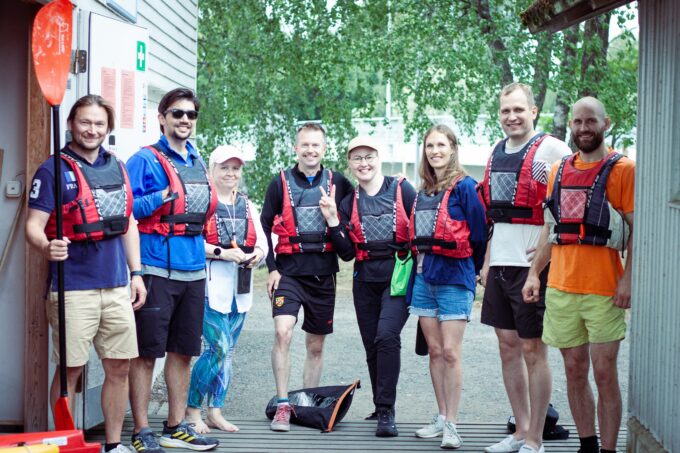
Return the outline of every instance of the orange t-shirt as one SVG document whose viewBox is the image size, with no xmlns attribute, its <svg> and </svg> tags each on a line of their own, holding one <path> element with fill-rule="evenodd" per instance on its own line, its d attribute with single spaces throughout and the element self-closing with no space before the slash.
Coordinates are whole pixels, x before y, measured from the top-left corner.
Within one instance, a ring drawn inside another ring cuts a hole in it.
<svg viewBox="0 0 680 453">
<path fill-rule="evenodd" d="M 615 296 L 619 278 L 623 272 L 621 257 L 618 251 L 608 247 L 588 245 L 563 245 L 553 244 L 548 282 L 548 286 L 564 291 L 579 294 L 593 294 L 607 296 Z M 614 164 L 606 183 L 606 191 L 607 199 L 613 208 L 625 214 L 633 213 L 634 209 L 634 189 L 635 163 L 631 159 L 623 158 Z M 578 154 L 574 160 L 575 169 L 584 170 L 597 166 L 598 162 L 590 163 L 583 162 Z M 552 167 L 548 182 L 548 195 L 552 192 L 553 185 L 560 162 L 556 162 Z"/>
</svg>

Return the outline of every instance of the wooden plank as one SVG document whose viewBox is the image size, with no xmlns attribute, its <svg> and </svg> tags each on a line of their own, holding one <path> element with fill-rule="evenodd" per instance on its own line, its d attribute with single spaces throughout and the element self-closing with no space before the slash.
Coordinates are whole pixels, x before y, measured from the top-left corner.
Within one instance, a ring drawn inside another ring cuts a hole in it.
<svg viewBox="0 0 680 453">
<path fill-rule="evenodd" d="M 441 438 L 425 439 L 416 438 L 413 433 L 422 425 L 414 423 L 397 423 L 401 436 L 394 438 L 375 438 L 375 422 L 367 421 L 344 421 L 337 425 L 337 429 L 330 433 L 322 433 L 318 430 L 293 425 L 289 433 L 274 433 L 269 428 L 269 421 L 265 419 L 259 420 L 230 420 L 241 429 L 236 433 L 229 433 L 214 431 L 209 435 L 220 440 L 219 450 L 225 449 L 230 452 L 319 452 L 329 453 L 336 452 L 405 452 L 438 451 Z M 458 452 L 478 452 L 507 435 L 505 424 L 466 424 L 460 423 L 457 429 L 464 442 Z M 573 452 L 577 450 L 579 442 L 574 425 L 564 426 L 571 431 L 571 437 L 564 441 L 545 441 L 546 450 L 553 452 Z M 88 440 L 102 441 L 105 435 L 101 425 L 87 432 Z M 123 429 L 123 439 L 129 439 L 133 427 L 131 419 L 127 417 Z M 150 420 L 153 429 L 160 434 L 163 419 L 153 416 Z M 620 445 L 625 445 L 626 432 L 623 428 L 618 438 Z"/>
<path fill-rule="evenodd" d="M 48 272 L 47 261 L 32 249 L 27 243 L 25 247 L 26 258 L 25 263 L 25 335 L 24 376 L 24 431 L 42 431 L 47 430 L 48 396 L 48 323 L 46 318 L 44 294 Z M 28 52 L 27 135 L 26 165 L 27 195 L 31 188 L 31 178 L 39 166 L 50 154 L 50 109 L 41 92 L 35 74 L 30 52 Z M 40 9 L 36 6 L 35 13 Z"/>
</svg>

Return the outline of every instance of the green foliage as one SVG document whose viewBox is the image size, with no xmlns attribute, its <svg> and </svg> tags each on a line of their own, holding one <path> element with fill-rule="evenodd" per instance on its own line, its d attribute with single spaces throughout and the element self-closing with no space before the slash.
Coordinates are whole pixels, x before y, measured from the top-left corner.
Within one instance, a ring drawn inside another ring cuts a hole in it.
<svg viewBox="0 0 680 453">
<path fill-rule="evenodd" d="M 332 3 L 325 0 L 199 0 L 198 91 L 203 103 L 199 132 L 203 151 L 228 141 L 248 141 L 256 144 L 257 158 L 246 167 L 246 179 L 252 197 L 259 202 L 273 173 L 295 161 L 291 146 L 297 122 L 321 119 L 328 132 L 331 149 L 325 163 L 344 170 L 346 163 L 341 151 L 353 133 L 352 118 L 385 115 L 385 82 L 390 81 L 394 115 L 403 118 L 408 134 L 421 133 L 431 125 L 431 114 L 450 113 L 464 133 L 473 134 L 481 114 L 488 118 L 484 134 L 493 139 L 502 135 L 497 121 L 498 91 L 508 81 L 516 80 L 531 84 L 544 112 L 570 105 L 584 92 L 596 93 L 608 107 L 613 120 L 612 139 L 618 143 L 634 128 L 636 107 L 637 42 L 630 32 L 615 40 L 608 50 L 607 29 L 581 26 L 572 30 L 572 39 L 565 39 L 565 33 L 531 35 L 519 20 L 519 14 L 531 4 L 531 0 L 338 0 Z M 614 14 L 621 26 L 633 16 L 634 8 L 623 8 Z M 541 116 L 539 124 L 549 130 L 555 126 L 550 115 Z"/>
</svg>

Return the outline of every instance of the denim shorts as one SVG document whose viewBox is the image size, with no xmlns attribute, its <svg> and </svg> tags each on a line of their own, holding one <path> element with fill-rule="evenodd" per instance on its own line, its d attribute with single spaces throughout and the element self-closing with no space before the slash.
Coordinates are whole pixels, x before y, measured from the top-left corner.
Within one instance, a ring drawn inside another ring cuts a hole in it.
<svg viewBox="0 0 680 453">
<path fill-rule="evenodd" d="M 421 274 L 417 274 L 415 278 L 410 309 L 410 314 L 425 317 L 436 317 L 439 321 L 456 320 L 465 320 L 469 321 L 474 297 L 474 293 L 461 285 L 435 285 L 427 283 L 424 279 Z"/>
</svg>

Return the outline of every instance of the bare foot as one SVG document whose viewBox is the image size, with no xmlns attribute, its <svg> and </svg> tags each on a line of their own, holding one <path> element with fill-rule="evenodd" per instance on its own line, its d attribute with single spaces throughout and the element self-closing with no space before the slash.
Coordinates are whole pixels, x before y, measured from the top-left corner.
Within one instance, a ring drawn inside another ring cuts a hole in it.
<svg viewBox="0 0 680 453">
<path fill-rule="evenodd" d="M 210 432 L 209 427 L 203 421 L 201 417 L 201 413 L 200 409 L 196 408 L 192 408 L 188 407 L 185 413 L 185 419 L 189 424 L 193 424 L 194 429 L 197 433 L 202 434 L 206 434 Z"/>
<path fill-rule="evenodd" d="M 209 408 L 207 418 L 207 422 L 208 426 L 224 431 L 229 432 L 236 432 L 240 429 L 235 425 L 227 421 L 223 416 L 219 408 Z"/>
</svg>

